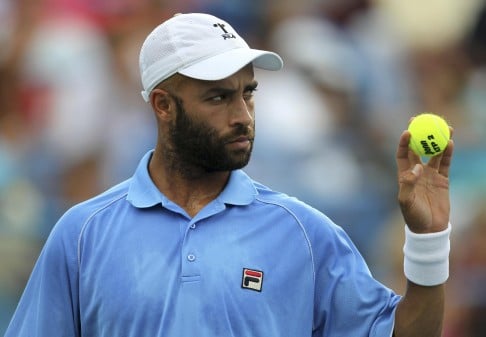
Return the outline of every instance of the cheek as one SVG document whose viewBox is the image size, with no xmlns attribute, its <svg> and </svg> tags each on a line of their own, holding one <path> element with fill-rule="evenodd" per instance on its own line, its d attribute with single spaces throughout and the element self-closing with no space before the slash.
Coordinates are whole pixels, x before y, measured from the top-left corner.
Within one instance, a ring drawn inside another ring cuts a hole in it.
<svg viewBox="0 0 486 337">
<path fill-rule="evenodd" d="M 253 118 L 255 115 L 255 102 L 253 98 L 247 101 L 247 109 Z"/>
<path fill-rule="evenodd" d="M 183 112 L 184 112 L 188 119 L 192 120 L 198 123 L 203 122 L 207 122 L 216 119 L 220 113 L 219 108 L 215 107 L 202 105 L 192 104 L 184 104 L 184 108 Z"/>
<path fill-rule="evenodd" d="M 255 111 L 253 102 L 250 107 L 249 105 L 249 110 L 250 114 L 253 118 L 254 120 L 255 116 Z"/>
</svg>

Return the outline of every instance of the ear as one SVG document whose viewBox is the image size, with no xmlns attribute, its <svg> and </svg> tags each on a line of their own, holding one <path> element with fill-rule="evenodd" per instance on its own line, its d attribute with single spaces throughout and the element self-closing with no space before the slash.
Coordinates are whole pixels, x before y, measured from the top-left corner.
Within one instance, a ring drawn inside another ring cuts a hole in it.
<svg viewBox="0 0 486 337">
<path fill-rule="evenodd" d="M 171 109 L 172 101 L 170 96 L 168 92 L 160 88 L 156 88 L 151 92 L 150 97 L 150 103 L 157 117 L 164 119 L 169 119 L 171 115 Z"/>
</svg>

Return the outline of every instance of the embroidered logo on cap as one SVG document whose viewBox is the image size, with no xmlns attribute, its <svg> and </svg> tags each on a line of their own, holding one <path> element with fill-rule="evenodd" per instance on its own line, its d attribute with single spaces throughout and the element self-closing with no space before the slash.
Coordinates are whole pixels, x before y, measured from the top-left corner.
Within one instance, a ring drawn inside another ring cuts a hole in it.
<svg viewBox="0 0 486 337">
<path fill-rule="evenodd" d="M 243 268 L 242 284 L 241 287 L 247 289 L 255 290 L 256 291 L 261 292 L 262 288 L 263 278 L 263 273 L 262 271 L 254 270 L 246 268 Z"/>
<path fill-rule="evenodd" d="M 214 27 L 218 27 L 221 28 L 224 33 L 224 34 L 220 35 L 224 38 L 224 40 L 233 38 L 236 39 L 236 36 L 232 33 L 228 32 L 225 28 L 225 24 L 221 23 L 216 23 L 218 24 L 213 24 Z"/>
</svg>

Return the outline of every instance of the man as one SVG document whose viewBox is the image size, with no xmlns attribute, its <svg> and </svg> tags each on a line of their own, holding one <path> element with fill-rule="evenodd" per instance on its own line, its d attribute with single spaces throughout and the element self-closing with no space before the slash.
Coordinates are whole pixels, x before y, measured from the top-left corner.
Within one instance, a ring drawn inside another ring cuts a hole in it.
<svg viewBox="0 0 486 337">
<path fill-rule="evenodd" d="M 252 180 L 241 170 L 249 161 L 255 132 L 253 93 L 257 86 L 252 67 L 276 70 L 282 68 L 282 60 L 275 53 L 250 49 L 229 24 L 216 17 L 204 14 L 179 14 L 160 25 L 146 39 L 141 49 L 140 62 L 144 98 L 153 107 L 158 127 L 156 148 L 145 155 L 132 178 L 96 197 L 72 208 L 56 224 L 37 262 L 6 336 L 199 336 L 294 336 L 439 336 L 443 317 L 444 283 L 448 277 L 449 229 L 448 171 L 452 154 L 452 141 L 445 153 L 424 164 L 408 150 L 409 133 L 404 132 L 400 138 L 397 155 L 400 190 L 399 200 L 406 224 L 405 272 L 409 280 L 407 293 L 402 298 L 372 278 L 364 261 L 345 233 L 325 216 L 302 202 L 272 190 Z"/>
</svg>

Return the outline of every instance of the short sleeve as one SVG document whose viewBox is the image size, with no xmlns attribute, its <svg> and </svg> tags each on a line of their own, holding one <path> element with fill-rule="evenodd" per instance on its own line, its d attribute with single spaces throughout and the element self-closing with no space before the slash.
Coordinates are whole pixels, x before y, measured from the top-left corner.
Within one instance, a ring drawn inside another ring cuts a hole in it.
<svg viewBox="0 0 486 337">
<path fill-rule="evenodd" d="M 395 312 L 398 303 L 401 297 L 373 278 L 365 261 L 346 233 L 339 227 L 328 221 L 328 226 L 313 233 L 311 241 L 316 271 L 315 284 L 314 330 L 313 337 L 334 336 L 332 337 L 347 336 L 359 337 L 363 336 L 388 337 L 392 336 Z"/>
<path fill-rule="evenodd" d="M 5 337 L 44 337 L 79 336 L 78 290 L 77 253 L 77 228 L 72 213 L 68 212 L 54 227 L 47 240 L 36 263 L 25 288 L 13 317 L 6 332 Z"/>
</svg>

